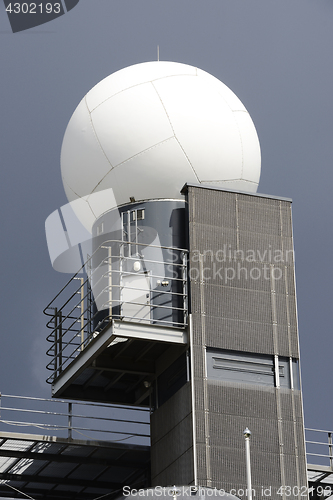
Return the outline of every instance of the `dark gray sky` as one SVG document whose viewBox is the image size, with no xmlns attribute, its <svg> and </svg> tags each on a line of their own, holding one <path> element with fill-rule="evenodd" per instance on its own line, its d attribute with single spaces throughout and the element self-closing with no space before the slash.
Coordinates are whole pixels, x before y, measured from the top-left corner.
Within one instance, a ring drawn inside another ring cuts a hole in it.
<svg viewBox="0 0 333 500">
<path fill-rule="evenodd" d="M 197 66 L 219 78 L 235 92 L 248 109 L 257 128 L 262 150 L 262 175 L 258 192 L 293 198 L 293 207 L 299 323 L 305 418 L 307 427 L 333 429 L 332 368 L 332 257 L 333 109 L 333 0 L 80 0 L 79 4 L 67 14 L 43 26 L 16 34 L 12 34 L 2 1 L 0 5 L 0 69 L 1 249 L 1 302 L 0 389 L 2 393 L 50 397 L 50 387 L 46 383 L 46 330 L 42 309 L 66 281 L 66 277 L 52 270 L 45 241 L 44 222 L 49 214 L 67 202 L 62 186 L 59 161 L 62 138 L 70 116 L 83 96 L 100 80 L 117 70 L 132 64 L 156 59 L 157 45 L 160 45 L 160 59 L 181 62 Z"/>
</svg>

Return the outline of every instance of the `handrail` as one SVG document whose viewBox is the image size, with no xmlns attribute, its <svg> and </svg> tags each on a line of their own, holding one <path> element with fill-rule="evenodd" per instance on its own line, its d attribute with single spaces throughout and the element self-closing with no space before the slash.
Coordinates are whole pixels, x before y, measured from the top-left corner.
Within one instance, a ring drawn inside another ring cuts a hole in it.
<svg viewBox="0 0 333 500">
<path fill-rule="evenodd" d="M 309 428 L 305 428 L 305 433 L 306 453 L 307 457 L 317 457 L 316 465 L 325 466 L 329 468 L 333 471 L 333 431 L 329 431 L 317 429 Z M 322 451 L 322 446 L 327 447 L 327 452 Z M 314 436 L 314 438 L 310 438 L 310 436 Z M 326 440 L 324 437 L 325 434 Z"/>
<path fill-rule="evenodd" d="M 138 412 L 144 412 L 146 413 L 150 411 L 146 408 L 122 405 L 103 403 L 96 403 L 83 401 L 79 401 L 75 400 L 75 405 L 79 406 L 100 407 L 98 408 L 117 409 L 126 410 Z M 2 397 L 33 401 L 38 401 L 55 403 L 64 403 L 68 404 L 68 400 L 49 398 L 44 398 L 28 396 L 9 395 L 0 392 L 0 401 Z M 0 409 L 1 411 L 1 404 Z"/>
<path fill-rule="evenodd" d="M 72 281 L 82 272 L 84 272 L 88 262 L 91 261 L 98 251 L 107 243 L 117 242 L 122 243 L 125 245 L 129 245 L 133 244 L 146 247 L 148 245 L 137 243 L 129 242 L 125 242 L 121 240 L 108 240 L 105 242 L 96 249 L 90 257 L 72 277 L 68 281 L 53 299 L 49 303 L 44 309 L 43 312 L 46 315 L 51 315 L 46 312 L 51 306 L 51 305 L 59 296 Z M 150 243 L 149 247 L 152 248 L 170 249 L 186 253 L 187 254 L 189 250 L 175 247 L 168 247 L 160 245 L 151 245 Z"/>
<path fill-rule="evenodd" d="M 5 432 L 12 427 L 20 427 L 36 429 L 42 429 L 44 433 L 56 433 L 57 436 L 71 438 L 74 432 L 80 438 L 85 437 L 92 440 L 126 441 L 138 444 L 149 444 L 150 433 L 149 422 L 149 409 L 125 407 L 126 413 L 135 411 L 133 417 L 124 418 L 124 407 L 119 405 L 112 405 L 71 401 L 0 394 L 0 431 Z M 80 406 L 84 408 L 84 412 L 77 410 Z M 14 418 L 18 413 L 20 420 Z M 113 415 L 109 416 L 112 410 Z M 83 423 L 87 422 L 88 426 Z M 85 434 L 87 431 L 90 435 Z"/>
<path fill-rule="evenodd" d="M 170 254 L 170 260 L 158 260 L 151 254 L 149 259 L 140 254 L 125 256 L 125 248 L 134 243 L 120 240 L 106 240 L 99 246 L 75 275 L 67 283 L 47 306 L 43 313 L 50 318 L 45 326 L 52 331 L 46 336 L 51 345 L 46 353 L 51 358 L 46 368 L 52 372 L 46 381 L 52 383 L 61 373 L 87 346 L 94 338 L 107 328 L 113 319 L 125 320 L 139 323 L 158 324 L 168 327 L 185 328 L 187 319 L 187 250 L 181 248 L 152 245 L 148 245 L 150 249 L 167 250 Z M 128 266 L 139 260 L 142 265 L 139 271 L 128 270 Z M 98 252 L 108 250 L 108 255 L 95 262 Z M 136 249 L 147 248 L 147 244 L 135 243 Z M 86 269 L 89 271 L 84 277 L 78 275 Z M 79 287 L 75 282 L 80 279 Z M 137 277 L 142 278 L 138 283 Z"/>
</svg>

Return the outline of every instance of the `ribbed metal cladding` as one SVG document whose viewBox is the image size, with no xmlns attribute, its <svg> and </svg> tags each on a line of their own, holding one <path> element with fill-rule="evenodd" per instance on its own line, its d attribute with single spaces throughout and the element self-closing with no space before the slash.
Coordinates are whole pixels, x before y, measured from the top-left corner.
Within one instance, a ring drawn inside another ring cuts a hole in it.
<svg viewBox="0 0 333 500">
<path fill-rule="evenodd" d="M 165 403 L 152 414 L 151 419 L 151 474 L 153 486 L 165 486 L 173 482 L 179 484 L 191 484 L 194 478 L 193 469 L 193 444 L 191 398 L 191 391 L 190 384 L 187 383 Z"/>
<path fill-rule="evenodd" d="M 156 409 L 151 416 L 151 427 L 152 425 L 151 441 L 153 445 L 174 429 L 177 425 L 191 413 L 191 402 L 190 385 L 189 383 L 185 385 L 160 408 Z"/>
<path fill-rule="evenodd" d="M 205 330 L 205 344 L 213 347 L 294 357 L 299 358 L 298 346 L 292 234 L 291 205 L 289 201 L 229 192 L 192 186 L 188 186 L 189 232 L 191 299 L 191 311 L 195 320 L 195 336 L 200 337 L 199 331 Z M 202 345 L 200 338 L 196 338 L 198 345 Z M 273 339 L 274 330 L 276 337 L 275 346 Z"/>
<path fill-rule="evenodd" d="M 301 487 L 307 484 L 301 395 L 300 390 L 238 383 L 207 379 L 205 348 L 210 348 L 299 359 L 291 211 L 291 203 L 285 200 L 191 186 L 187 186 L 189 218 L 190 280 L 190 306 L 193 322 L 193 348 L 191 354 L 191 368 L 194 385 L 198 483 L 203 485 L 227 489 L 246 489 L 244 430 L 248 426 L 251 431 L 252 481 L 258 498 L 270 496 L 262 493 L 262 488 L 271 488 L 271 497 L 276 499 L 279 486 Z"/>
<path fill-rule="evenodd" d="M 176 484 L 186 485 L 194 484 L 193 467 L 193 449 L 191 448 L 183 454 L 174 460 L 168 467 L 152 478 L 152 486 L 167 486 L 173 483 L 173 479 Z M 152 461 L 153 463 L 153 456 Z"/>
<path fill-rule="evenodd" d="M 169 467 L 180 457 L 192 447 L 192 424 L 191 420 L 192 416 L 189 415 L 179 422 L 179 423 L 157 442 L 156 441 L 151 451 L 152 467 L 152 476 L 153 478 Z"/>
</svg>

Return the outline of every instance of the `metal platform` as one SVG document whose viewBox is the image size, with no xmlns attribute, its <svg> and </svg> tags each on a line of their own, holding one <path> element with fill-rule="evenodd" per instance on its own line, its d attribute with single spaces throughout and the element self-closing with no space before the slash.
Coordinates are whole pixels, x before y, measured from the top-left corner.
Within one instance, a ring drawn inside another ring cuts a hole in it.
<svg viewBox="0 0 333 500">
<path fill-rule="evenodd" d="M 91 341 L 54 381 L 52 391 L 54 397 L 69 398 L 90 401 L 95 401 L 138 406 L 150 406 L 151 385 L 158 374 L 157 367 L 160 371 L 166 368 L 187 348 L 187 334 L 185 330 L 169 328 L 152 325 L 138 325 L 134 323 L 113 320 L 108 327 Z"/>
<path fill-rule="evenodd" d="M 87 441 L 38 435 L 0 432 L 0 493 L 2 497 L 25 498 L 29 495 L 32 499 L 92 500 L 102 496 L 109 499 L 121 492 L 124 485 L 132 485 L 136 487 L 146 487 L 149 481 L 150 446 L 134 445 L 101 441 Z"/>
<path fill-rule="evenodd" d="M 308 475 L 309 493 L 310 500 L 325 499 L 333 499 L 333 432 L 322 430 L 305 428 L 306 438 L 307 468 Z"/>
<path fill-rule="evenodd" d="M 52 395 L 56 397 L 139 406 L 151 406 L 152 382 L 186 350 L 187 343 L 187 252 L 183 249 L 150 245 L 143 244 L 116 240 L 106 240 L 94 253 L 76 275 L 75 274 L 43 311 L 48 317 L 47 327 L 52 331 L 46 338 L 52 344 L 46 353 L 51 359 L 46 367 L 52 372 L 47 381 L 52 384 Z M 143 252 L 157 252 L 157 256 L 143 259 Z M 141 269 L 135 275 L 134 269 Z M 165 252 L 169 260 L 164 260 Z"/>
<path fill-rule="evenodd" d="M 149 411 L 143 409 L 125 408 L 109 405 L 26 397 L 1 394 L 0 401 L 1 412 L 0 425 L 0 498 L 29 498 L 35 500 L 83 500 L 112 499 L 118 497 L 125 485 L 134 488 L 150 487 L 150 466 Z M 333 453 L 332 432 L 310 429 L 306 429 L 307 470 L 308 474 L 310 500 L 333 498 Z M 13 428 L 19 426 L 28 429 L 30 433 L 11 432 Z M 43 434 L 31 433 L 37 428 L 42 430 Z"/>
<path fill-rule="evenodd" d="M 326 469 L 316 465 L 307 464 L 309 491 L 309 496 L 311 500 L 318 499 L 333 499 L 333 469 L 326 468 Z"/>
<path fill-rule="evenodd" d="M 89 404 L 84 402 L 71 402 L 59 400 L 0 394 L 0 497 L 63 500 L 94 500 L 101 497 L 110 498 L 119 493 L 125 485 L 145 487 L 149 483 L 150 467 L 150 448 L 149 411 L 143 409 L 121 408 L 114 405 Z M 18 427 L 24 428 L 26 433 L 14 432 Z"/>
</svg>

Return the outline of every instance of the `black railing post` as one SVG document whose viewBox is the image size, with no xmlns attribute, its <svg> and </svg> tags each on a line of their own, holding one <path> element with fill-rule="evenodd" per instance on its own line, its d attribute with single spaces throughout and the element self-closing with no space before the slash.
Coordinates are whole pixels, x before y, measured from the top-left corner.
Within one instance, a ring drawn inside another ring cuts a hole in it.
<svg viewBox="0 0 333 500">
<path fill-rule="evenodd" d="M 56 378 L 58 374 L 58 309 L 54 307 L 54 364 L 54 378 Z"/>
<path fill-rule="evenodd" d="M 329 455 L 330 467 L 333 471 L 333 450 L 332 433 L 330 432 L 328 432 L 328 437 L 329 451 Z"/>
<path fill-rule="evenodd" d="M 71 440 L 72 438 L 72 403 L 68 403 L 68 439 Z"/>
<path fill-rule="evenodd" d="M 62 312 L 55 308 L 54 321 L 55 328 L 54 329 L 55 334 L 54 349 L 55 353 L 54 366 L 54 372 L 55 378 L 61 374 L 62 368 Z"/>
<path fill-rule="evenodd" d="M 58 327 L 58 364 L 59 362 L 58 369 L 58 375 L 60 375 L 62 371 L 62 336 L 63 332 L 62 323 L 62 311 L 59 311 L 58 316 L 58 322 L 59 320 Z"/>
</svg>

